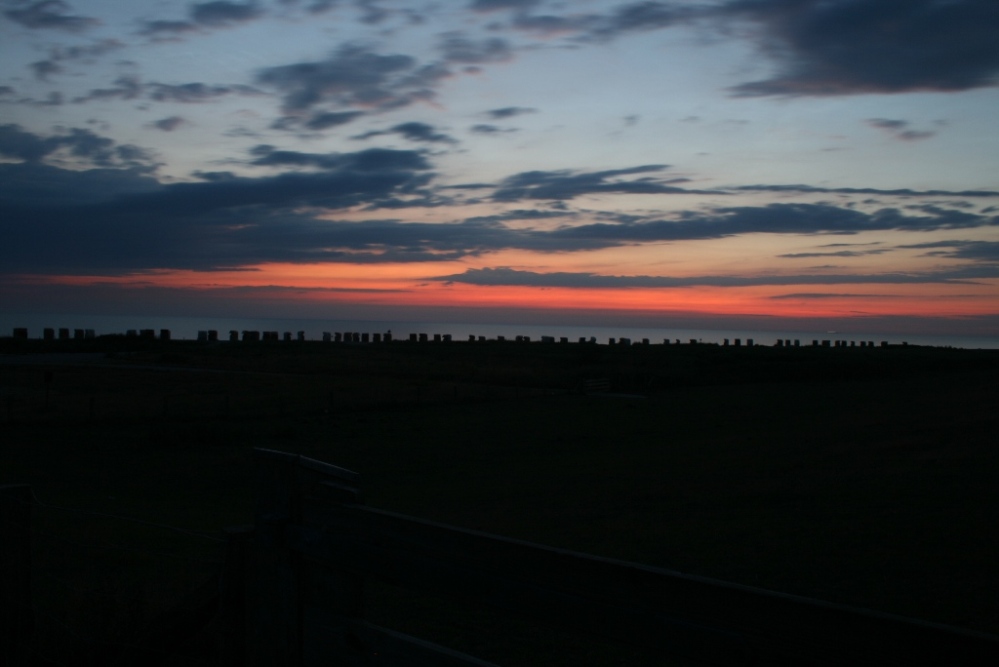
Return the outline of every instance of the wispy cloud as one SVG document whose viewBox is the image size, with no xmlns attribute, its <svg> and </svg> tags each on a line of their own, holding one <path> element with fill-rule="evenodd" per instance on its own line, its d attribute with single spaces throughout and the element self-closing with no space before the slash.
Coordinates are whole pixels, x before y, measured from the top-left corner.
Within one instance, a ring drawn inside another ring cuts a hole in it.
<svg viewBox="0 0 999 667">
<path fill-rule="evenodd" d="M 535 113 L 537 110 L 533 108 L 511 106 L 488 110 L 486 113 L 492 120 L 503 120 L 525 114 Z"/>
<path fill-rule="evenodd" d="M 901 197 L 935 197 L 946 196 L 953 197 L 986 198 L 999 197 L 999 190 L 915 190 L 906 188 L 886 189 L 881 188 L 827 187 L 813 186 L 802 184 L 758 184 L 756 185 L 735 185 L 723 189 L 734 191 L 751 191 L 784 193 L 823 194 L 821 193 L 858 195 L 862 194 Z"/>
<path fill-rule="evenodd" d="M 93 89 L 83 95 L 74 98 L 72 103 L 81 104 L 96 101 L 148 99 L 159 102 L 171 102 L 191 104 L 208 102 L 229 96 L 263 96 L 262 91 L 247 85 L 213 85 L 200 82 L 192 82 L 181 84 L 143 83 L 136 75 L 123 75 L 114 80 L 110 87 Z"/>
<path fill-rule="evenodd" d="M 152 123 L 155 128 L 167 132 L 171 132 L 186 124 L 188 121 L 179 116 L 172 116 L 160 119 Z"/>
<path fill-rule="evenodd" d="M 354 139 L 363 140 L 388 134 L 394 134 L 399 135 L 411 141 L 417 142 L 454 144 L 458 141 L 450 136 L 438 131 L 430 124 L 412 121 L 395 125 L 387 130 L 371 131 L 352 137 Z"/>
<path fill-rule="evenodd" d="M 590 172 L 576 172 L 568 170 L 554 171 L 532 171 L 519 173 L 504 179 L 491 195 L 493 199 L 499 201 L 512 201 L 524 199 L 544 199 L 563 200 L 589 194 L 608 193 L 652 194 L 686 194 L 705 191 L 688 190 L 670 184 L 676 182 L 683 182 L 687 179 L 677 181 L 643 177 L 635 179 L 625 179 L 621 177 L 660 172 L 668 169 L 668 165 L 643 165 L 631 168 Z"/>
<path fill-rule="evenodd" d="M 866 121 L 872 127 L 886 132 L 894 138 L 904 141 L 916 141 L 933 137 L 936 133 L 932 131 L 920 131 L 911 129 L 909 121 L 893 119 L 873 118 Z"/>
<path fill-rule="evenodd" d="M 256 2 L 236 3 L 223 0 L 214 0 L 203 3 L 195 3 L 189 6 L 187 20 L 153 20 L 144 23 L 140 34 L 153 37 L 177 36 L 205 29 L 228 28 L 261 18 L 265 12 Z"/>
<path fill-rule="evenodd" d="M 61 0 L 42 0 L 20 9 L 11 9 L 3 12 L 6 17 L 24 27 L 32 29 L 50 29 L 71 32 L 79 32 L 98 25 L 100 22 L 96 19 L 84 16 L 69 14 L 70 6 Z"/>
<path fill-rule="evenodd" d="M 0 156 L 21 160 L 27 163 L 40 163 L 44 160 L 59 157 L 73 162 L 79 166 L 98 167 L 125 167 L 151 170 L 155 168 L 155 160 L 150 153 L 132 144 L 117 144 L 114 140 L 97 134 L 85 128 L 71 128 L 68 132 L 46 136 L 41 136 L 27 131 L 17 124 L 0 125 Z"/>
<path fill-rule="evenodd" d="M 276 90 L 282 94 L 285 115 L 294 118 L 322 104 L 348 109 L 354 107 L 385 110 L 407 106 L 419 100 L 429 100 L 435 96 L 434 86 L 450 73 L 439 65 L 420 66 L 415 58 L 404 54 L 382 55 L 362 46 L 344 45 L 324 60 L 291 64 L 267 68 L 260 71 L 256 78 L 259 84 Z"/>
</svg>

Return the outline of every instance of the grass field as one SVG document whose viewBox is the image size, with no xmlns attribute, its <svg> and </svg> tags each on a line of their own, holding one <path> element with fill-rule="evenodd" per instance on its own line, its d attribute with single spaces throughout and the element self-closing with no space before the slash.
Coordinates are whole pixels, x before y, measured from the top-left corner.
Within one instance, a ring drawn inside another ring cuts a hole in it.
<svg viewBox="0 0 999 667">
<path fill-rule="evenodd" d="M 264 447 L 300 453 L 358 471 L 368 505 L 551 545 L 999 634 L 999 438 L 999 352 L 916 348 L 729 348 L 705 345 L 620 347 L 552 344 L 231 345 L 159 344 L 100 338 L 66 357 L 34 340 L 1 349 L 0 483 L 28 482 L 45 504 L 130 516 L 204 532 L 252 520 L 252 447 Z M 107 519 L 45 509 L 36 513 L 46 532 L 82 544 L 126 542 L 173 557 L 76 551 L 53 554 L 54 537 L 41 539 L 40 567 L 71 581 L 75 597 L 46 584 L 38 587 L 53 615 L 71 626 L 97 602 L 134 611 L 108 610 L 104 635 L 124 637 L 131 631 L 121 619 L 169 603 L 171 593 L 193 585 L 219 553 L 217 544 Z M 442 604 L 379 588 L 371 605 L 395 626 L 506 664 L 572 664 L 612 662 L 600 647 L 574 648 L 575 640 L 464 609 L 448 618 Z M 583 395 L 579 389 L 587 379 L 608 379 L 612 395 Z"/>
</svg>

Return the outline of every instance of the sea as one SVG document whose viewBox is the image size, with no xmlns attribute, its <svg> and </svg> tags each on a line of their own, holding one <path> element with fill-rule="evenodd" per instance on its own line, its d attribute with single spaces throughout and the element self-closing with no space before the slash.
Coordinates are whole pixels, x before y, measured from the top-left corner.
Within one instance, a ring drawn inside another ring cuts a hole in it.
<svg viewBox="0 0 999 667">
<path fill-rule="evenodd" d="M 936 335 L 863 332 L 706 329 L 635 327 L 631 326 L 487 323 L 297 319 L 182 317 L 35 314 L 9 315 L 0 314 L 0 337 L 12 336 L 14 328 L 28 328 L 28 338 L 41 339 L 45 328 L 92 329 L 95 335 L 124 334 L 131 330 L 154 329 L 158 337 L 162 329 L 170 330 L 172 340 L 197 340 L 201 331 L 217 330 L 219 340 L 229 340 L 229 331 L 276 331 L 282 338 L 287 331 L 295 339 L 303 331 L 306 340 L 322 341 L 324 333 L 391 333 L 395 340 L 408 339 L 410 334 L 449 335 L 456 341 L 478 338 L 515 340 L 518 335 L 539 341 L 544 336 L 576 342 L 583 339 L 603 344 L 626 337 L 636 344 L 647 339 L 651 344 L 696 342 L 723 344 L 725 340 L 747 342 L 751 339 L 755 345 L 774 345 L 778 340 L 799 341 L 802 346 L 811 345 L 813 341 L 843 341 L 850 343 L 899 344 L 970 349 L 999 349 L 999 336 Z"/>
</svg>

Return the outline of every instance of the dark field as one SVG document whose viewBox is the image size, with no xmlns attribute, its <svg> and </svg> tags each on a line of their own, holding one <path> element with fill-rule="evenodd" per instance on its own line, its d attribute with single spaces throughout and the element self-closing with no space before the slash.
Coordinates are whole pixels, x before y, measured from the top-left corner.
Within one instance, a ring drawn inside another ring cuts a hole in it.
<svg viewBox="0 0 999 667">
<path fill-rule="evenodd" d="M 129 516 L 215 534 L 225 525 L 251 523 L 253 446 L 300 453 L 360 472 L 366 502 L 373 506 L 535 542 L 999 634 L 999 352 L 924 348 L 736 348 L 705 345 L 612 347 L 571 344 L 466 343 L 357 345 L 156 343 L 106 338 L 47 347 L 40 341 L 1 341 L 0 483 L 29 482 L 43 504 Z M 221 543 L 115 520 L 42 507 L 37 510 L 37 606 L 52 622 L 38 626 L 55 644 L 74 641 L 60 626 L 122 645 L 162 608 L 167 608 L 221 558 Z M 506 664 L 563 664 L 631 662 L 571 638 L 387 589 L 373 591 L 373 615 L 398 628 Z M 608 395 L 583 395 L 581 387 L 594 378 L 609 380 Z M 77 664 L 54 648 L 53 664 Z M 138 546 L 131 552 L 107 544 Z"/>
</svg>

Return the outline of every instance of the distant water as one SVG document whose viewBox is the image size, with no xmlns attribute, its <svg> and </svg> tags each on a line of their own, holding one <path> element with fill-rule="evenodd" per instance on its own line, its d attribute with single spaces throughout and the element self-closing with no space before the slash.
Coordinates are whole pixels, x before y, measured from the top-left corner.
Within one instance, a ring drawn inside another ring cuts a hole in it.
<svg viewBox="0 0 999 667">
<path fill-rule="evenodd" d="M 528 335 L 532 340 L 540 340 L 542 336 L 565 337 L 571 342 L 594 337 L 599 344 L 607 344 L 610 338 L 629 338 L 635 343 L 647 338 L 651 344 L 661 344 L 666 340 L 687 343 L 691 340 L 706 343 L 741 340 L 744 346 L 750 338 L 758 345 L 772 345 L 778 340 L 799 340 L 802 346 L 811 345 L 813 340 L 864 342 L 919 345 L 973 349 L 999 349 L 999 337 L 979 336 L 943 336 L 902 334 L 781 331 L 723 330 L 524 324 L 456 323 L 434 323 L 430 322 L 211 318 L 59 315 L 0 315 L 0 336 L 11 336 L 14 327 L 28 327 L 30 338 L 41 339 L 44 328 L 94 329 L 96 335 L 122 334 L 131 329 L 155 329 L 169 329 L 174 340 L 196 340 L 201 330 L 217 330 L 220 340 L 228 340 L 229 330 L 290 332 L 294 338 L 302 330 L 307 340 L 322 340 L 323 332 L 392 333 L 395 339 L 406 339 L 412 333 L 451 335 L 455 341 L 468 340 L 470 335 L 494 340 L 501 336 L 509 340 Z"/>
</svg>

